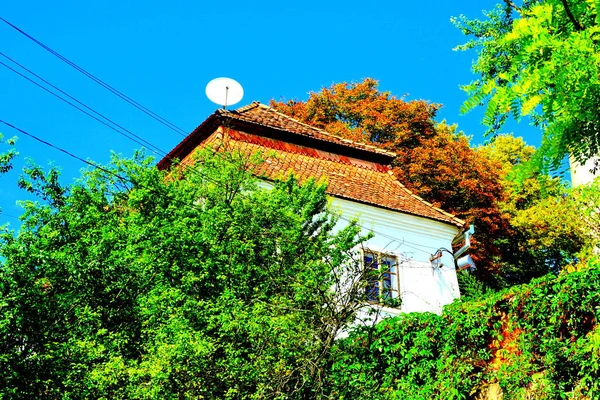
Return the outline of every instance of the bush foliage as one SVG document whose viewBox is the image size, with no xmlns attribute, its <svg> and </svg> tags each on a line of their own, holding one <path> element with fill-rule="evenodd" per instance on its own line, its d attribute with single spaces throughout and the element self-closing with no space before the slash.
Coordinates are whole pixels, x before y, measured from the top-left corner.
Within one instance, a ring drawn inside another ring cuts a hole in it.
<svg viewBox="0 0 600 400">
<path fill-rule="evenodd" d="M 600 393 L 600 327 L 600 262 L 591 261 L 586 269 L 557 277 L 550 275 L 537 279 L 528 284 L 468 301 L 457 301 L 446 308 L 443 316 L 425 313 L 408 315 L 386 320 L 369 329 L 359 328 L 348 338 L 338 343 L 332 354 L 330 377 L 331 397 L 350 399 L 360 398 L 381 399 L 469 399 L 484 395 L 493 390 L 500 390 L 507 399 L 555 399 L 562 398 L 583 399 L 596 398 Z"/>
<path fill-rule="evenodd" d="M 187 179 L 166 178 L 142 157 L 132 161 L 116 158 L 110 166 L 87 172 L 79 183 L 65 188 L 59 184 L 56 173 L 30 167 L 20 186 L 38 195 L 40 202 L 26 202 L 22 228 L 17 236 L 5 231 L 1 242 L 0 292 L 0 399 L 42 398 L 159 399 L 172 398 L 289 399 L 467 399 L 484 397 L 494 390 L 508 398 L 595 398 L 600 390 L 600 299 L 600 263 L 593 257 L 581 271 L 546 276 L 501 292 L 487 292 L 480 282 L 468 276 L 461 277 L 465 297 L 446 307 L 442 316 L 428 313 L 407 314 L 370 326 L 358 326 L 344 339 L 339 332 L 350 323 L 363 303 L 364 286 L 357 285 L 352 298 L 331 289 L 340 283 L 339 267 L 354 268 L 353 251 L 362 239 L 355 224 L 335 231 L 336 216 L 327 212 L 324 187 L 311 182 L 300 187 L 293 178 L 275 185 L 273 191 L 258 190 L 249 175 L 239 165 L 208 157 L 200 160 L 201 169 L 185 172 Z"/>
</svg>

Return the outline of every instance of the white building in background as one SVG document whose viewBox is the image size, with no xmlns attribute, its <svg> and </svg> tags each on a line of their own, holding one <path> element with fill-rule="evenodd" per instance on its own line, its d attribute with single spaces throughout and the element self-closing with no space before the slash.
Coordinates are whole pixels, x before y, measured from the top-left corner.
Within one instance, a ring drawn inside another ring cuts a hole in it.
<svg viewBox="0 0 600 400">
<path fill-rule="evenodd" d="M 364 230 L 373 231 L 374 237 L 364 244 L 362 256 L 365 267 L 379 269 L 382 278 L 366 289 L 374 304 L 383 296 L 402 299 L 400 308 L 380 307 L 383 315 L 396 315 L 402 312 L 430 312 L 441 313 L 442 307 L 460 296 L 453 255 L 446 251 L 438 253 L 438 249 L 452 249 L 452 241 L 464 233 L 465 222 L 425 201 L 411 192 L 395 178 L 389 166 L 396 155 L 375 147 L 339 138 L 280 113 L 267 106 L 256 102 L 234 111 L 220 109 L 210 116 L 157 164 L 159 168 L 168 169 L 173 159 L 182 160 L 183 164 L 189 163 L 196 148 L 209 146 L 220 151 L 236 150 L 250 154 L 261 151 L 264 161 L 252 171 L 263 180 L 274 181 L 291 172 L 302 182 L 310 178 L 326 179 L 328 183 L 327 193 L 332 198 L 332 206 L 342 212 L 342 222 L 357 216 Z M 432 255 L 437 253 L 442 255 L 431 262 Z"/>
<path fill-rule="evenodd" d="M 597 163 L 600 163 L 600 159 L 597 157 L 589 158 L 583 165 L 576 161 L 572 157 L 568 160 L 570 161 L 570 166 L 571 178 L 572 186 L 575 187 L 589 183 L 593 181 L 596 177 L 600 176 L 600 169 L 594 171 Z"/>
</svg>

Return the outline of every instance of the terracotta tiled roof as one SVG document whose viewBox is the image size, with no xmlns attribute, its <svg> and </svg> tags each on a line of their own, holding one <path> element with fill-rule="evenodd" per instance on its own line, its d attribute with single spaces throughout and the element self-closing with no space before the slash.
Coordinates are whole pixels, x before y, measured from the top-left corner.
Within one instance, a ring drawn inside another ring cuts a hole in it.
<svg viewBox="0 0 600 400">
<path fill-rule="evenodd" d="M 465 222 L 436 207 L 415 195 L 397 180 L 387 165 L 396 155 L 372 146 L 361 144 L 338 138 L 323 131 L 295 120 L 258 103 L 253 103 L 234 111 L 219 110 L 205 121 L 158 163 L 158 168 L 168 168 L 172 159 L 179 158 L 184 165 L 192 162 L 190 158 L 196 147 L 213 146 L 216 137 L 215 132 L 219 126 L 227 126 L 224 130 L 226 146 L 220 146 L 221 151 L 226 148 L 230 151 L 235 149 L 248 154 L 261 151 L 265 160 L 253 171 L 256 175 L 271 180 L 284 178 L 291 171 L 301 181 L 311 178 L 328 180 L 327 192 L 332 196 L 346 199 L 439 221 L 462 227 Z M 294 135 L 309 138 L 308 142 L 295 140 Z M 270 131 L 265 133 L 261 128 L 275 130 L 276 135 Z M 326 146 L 319 145 L 324 142 Z"/>
<path fill-rule="evenodd" d="M 337 137 L 322 130 L 301 122 L 277 111 L 270 107 L 257 102 L 254 102 L 249 105 L 233 111 L 220 109 L 216 112 L 221 116 L 235 120 L 241 121 L 289 132 L 348 147 L 359 149 L 386 156 L 395 157 L 395 154 L 374 146 L 364 144 Z"/>
</svg>

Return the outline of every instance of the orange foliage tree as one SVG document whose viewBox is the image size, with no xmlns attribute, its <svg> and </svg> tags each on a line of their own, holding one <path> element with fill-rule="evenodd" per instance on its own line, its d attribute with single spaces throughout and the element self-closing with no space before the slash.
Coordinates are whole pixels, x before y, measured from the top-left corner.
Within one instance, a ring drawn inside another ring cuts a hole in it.
<svg viewBox="0 0 600 400">
<path fill-rule="evenodd" d="M 476 226 L 475 244 L 471 253 L 477 264 L 479 277 L 492 284 L 504 275 L 500 267 L 504 252 L 513 251 L 502 244 L 508 243 L 512 232 L 507 216 L 500 211 L 498 202 L 504 200 L 505 192 L 501 178 L 501 164 L 488 158 L 470 147 L 468 138 L 463 133 L 457 133 L 455 127 L 436 123 L 434 119 L 440 106 L 421 100 L 408 101 L 379 90 L 377 80 L 369 78 L 357 83 L 339 83 L 310 94 L 308 100 L 271 101 L 271 106 L 283 113 L 333 134 L 352 140 L 376 145 L 397 153 L 394 169 L 401 182 L 425 199 Z"/>
<path fill-rule="evenodd" d="M 420 100 L 408 102 L 394 96 L 389 92 L 378 91 L 378 81 L 367 77 L 363 82 L 349 84 L 345 83 L 334 84 L 328 88 L 324 88 L 318 93 L 312 92 L 307 101 L 290 100 L 286 101 L 271 101 L 271 106 L 285 114 L 335 135 L 359 142 L 373 143 L 386 147 L 395 143 L 400 144 L 405 147 L 416 147 L 422 139 L 435 136 L 435 123 L 433 119 L 440 105 Z"/>
</svg>

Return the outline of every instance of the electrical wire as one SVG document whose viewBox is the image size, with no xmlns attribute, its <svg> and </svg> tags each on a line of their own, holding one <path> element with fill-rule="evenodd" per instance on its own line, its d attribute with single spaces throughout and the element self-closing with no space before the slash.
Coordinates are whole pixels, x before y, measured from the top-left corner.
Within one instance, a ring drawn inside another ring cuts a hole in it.
<svg viewBox="0 0 600 400">
<path fill-rule="evenodd" d="M 47 92 L 93 119 L 99 122 L 114 131 L 132 141 L 142 146 L 148 146 L 155 153 L 161 155 L 166 155 L 166 153 L 154 145 L 137 135 L 133 134 L 131 136 L 121 131 L 98 117 L 87 111 L 77 105 L 45 87 L 37 82 L 16 70 L 0 60 L 0 65 L 1 65 Z M 107 121 L 110 121 L 117 126 L 121 127 L 108 118 L 103 116 L 102 114 L 92 109 L 88 106 L 77 100 L 75 100 L 86 108 L 92 110 L 95 114 L 99 115 Z M 66 94 L 69 98 L 73 98 L 71 95 Z M 64 93 L 62 90 L 58 89 L 60 92 Z M 54 87 L 56 86 L 52 85 L 50 86 Z M 125 130 L 127 132 L 131 131 Z"/>
<path fill-rule="evenodd" d="M 118 178 L 123 181 L 128 181 L 133 184 L 130 180 L 115 173 L 93 162 L 84 159 L 60 147 L 55 145 L 32 134 L 10 123 L 0 119 L 0 123 L 1 123 L 41 143 L 52 148 L 61 152 L 81 162 L 110 174 Z"/>
<path fill-rule="evenodd" d="M 0 55 L 4 57 L 59 92 L 63 94 L 78 104 L 75 104 L 25 75 L 1 61 L 0 64 L 16 74 L 27 80 L 47 92 L 76 109 L 126 138 L 143 147 L 149 147 L 150 150 L 161 157 L 168 157 L 167 152 L 117 123 L 116 122 L 90 107 L 51 83 L 0 51 Z M 217 181 L 205 175 L 195 167 L 190 165 L 186 167 L 201 177 L 216 183 Z M 89 112 L 82 108 L 83 107 L 91 111 Z M 168 160 L 174 161 L 173 157 Z M 79 103 L 82 107 L 77 106 Z"/>
<path fill-rule="evenodd" d="M 0 17 L 0 20 L 8 25 L 56 57 L 101 86 L 136 108 L 168 128 L 172 130 L 181 136 L 186 137 L 188 132 L 144 106 L 100 79 L 60 54 L 24 31 L 4 18 Z"/>
<path fill-rule="evenodd" d="M 43 144 L 67 155 L 94 168 L 104 172 L 122 181 L 138 186 L 155 193 L 161 195 L 153 189 L 142 184 L 134 181 L 91 161 L 83 159 L 83 158 L 71 152 L 38 137 L 4 120 L 0 119 L 0 123 L 5 125 L 37 141 Z M 170 199 L 173 201 L 178 202 L 182 205 L 198 211 L 201 210 L 191 205 L 180 201 L 176 199 Z"/>
<path fill-rule="evenodd" d="M 433 254 L 428 250 L 423 250 L 426 248 L 433 249 L 437 249 L 437 248 L 421 246 L 415 243 L 407 242 L 406 240 L 397 238 L 393 236 L 377 231 L 371 228 L 365 227 L 364 225 L 356 224 L 360 227 L 364 229 L 372 232 L 375 234 L 400 243 L 400 244 L 429 255 Z M 352 220 L 344 216 L 340 216 L 340 219 L 344 220 L 347 222 L 352 222 Z"/>
<path fill-rule="evenodd" d="M 4 216 L 16 219 L 18 219 L 16 220 L 21 219 L 17 216 L 13 216 L 15 215 L 10 214 L 0 211 L 0 217 Z"/>
<path fill-rule="evenodd" d="M 42 77 L 18 62 L 4 53 L 0 51 L 0 56 L 2 56 L 48 85 L 83 107 L 122 130 L 141 141 L 152 149 L 152 148 L 161 153 L 165 153 L 161 149 L 132 132 L 121 125 L 85 104 Z M 18 74 L 33 83 L 36 83 L 21 74 Z M 12 69 L 8 67 L 10 69 L 14 72 L 19 73 Z M 6 68 L 6 64 L 2 63 Z"/>
</svg>

